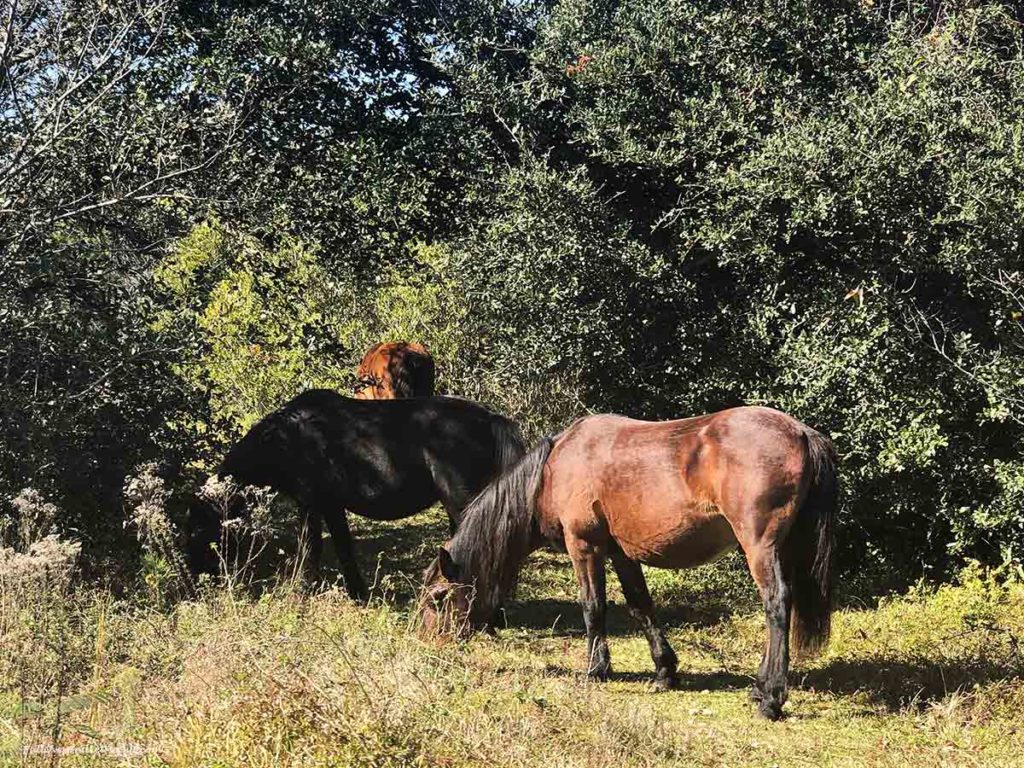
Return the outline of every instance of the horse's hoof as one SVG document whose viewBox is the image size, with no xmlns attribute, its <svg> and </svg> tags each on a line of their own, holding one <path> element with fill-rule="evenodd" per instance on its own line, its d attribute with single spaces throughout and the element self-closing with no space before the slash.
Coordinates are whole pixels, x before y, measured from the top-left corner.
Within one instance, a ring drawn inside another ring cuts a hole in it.
<svg viewBox="0 0 1024 768">
<path fill-rule="evenodd" d="M 607 682 L 611 674 L 611 666 L 603 666 L 588 671 L 587 675 L 589 679 L 598 682 Z"/>
<path fill-rule="evenodd" d="M 653 687 L 655 692 L 664 692 L 672 690 L 678 686 L 678 680 L 677 676 L 673 674 L 669 675 L 661 675 L 659 674 L 654 681 Z"/>
<path fill-rule="evenodd" d="M 761 700 L 758 705 L 758 710 L 762 716 L 771 721 L 778 721 L 783 717 L 782 708 L 782 704 L 772 700 Z"/>
</svg>

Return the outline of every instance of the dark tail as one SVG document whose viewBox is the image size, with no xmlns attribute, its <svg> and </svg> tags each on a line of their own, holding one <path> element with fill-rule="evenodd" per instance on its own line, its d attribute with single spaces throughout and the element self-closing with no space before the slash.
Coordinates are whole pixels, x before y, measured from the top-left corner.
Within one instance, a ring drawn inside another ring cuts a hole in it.
<svg viewBox="0 0 1024 768">
<path fill-rule="evenodd" d="M 462 522 L 447 547 L 468 583 L 475 583 L 477 606 L 487 616 L 514 590 L 521 564 L 529 553 L 534 525 L 536 496 L 540 488 L 543 469 L 553 447 L 555 438 L 546 437 L 507 471 L 483 490 L 464 510 Z"/>
<path fill-rule="evenodd" d="M 492 422 L 492 432 L 494 440 L 496 475 L 502 474 L 523 458 L 526 452 L 521 433 L 515 423 L 510 420 L 500 416 L 495 416 Z"/>
<path fill-rule="evenodd" d="M 811 485 L 790 535 L 793 591 L 793 643 L 798 653 L 812 653 L 824 647 L 829 638 L 831 623 L 833 583 L 833 562 L 836 512 L 838 501 L 837 457 L 831 441 L 819 432 L 809 431 L 807 437 L 813 475 Z"/>
</svg>

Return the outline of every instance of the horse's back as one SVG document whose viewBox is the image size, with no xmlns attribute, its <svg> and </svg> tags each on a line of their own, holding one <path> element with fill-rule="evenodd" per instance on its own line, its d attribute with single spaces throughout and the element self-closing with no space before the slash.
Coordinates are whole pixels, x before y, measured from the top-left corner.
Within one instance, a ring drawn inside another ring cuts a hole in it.
<svg viewBox="0 0 1024 768">
<path fill-rule="evenodd" d="M 806 444 L 808 434 L 817 434 L 814 430 L 786 413 L 764 406 L 740 406 L 704 415 L 668 421 L 645 421 L 614 414 L 601 414 L 584 417 L 576 422 L 560 436 L 555 451 L 569 449 L 574 453 L 585 456 L 588 461 L 620 464 L 625 460 L 647 457 L 645 461 L 660 461 L 665 451 L 675 454 L 682 463 L 690 465 L 711 451 L 718 451 L 721 457 L 740 462 L 752 461 L 763 462 L 781 454 L 788 454 Z"/>
<path fill-rule="evenodd" d="M 294 421 L 321 421 L 359 425 L 377 423 L 407 432 L 421 430 L 445 431 L 459 425 L 469 425 L 478 429 L 486 428 L 496 421 L 512 424 L 512 422 L 483 405 L 467 399 L 447 396 L 438 396 L 377 400 L 348 397 L 328 389 L 311 389 L 303 392 L 264 418 L 265 422 L 283 419 Z"/>
<path fill-rule="evenodd" d="M 517 428 L 511 421 L 472 401 L 453 397 L 435 397 L 381 400 L 349 398 L 329 390 L 312 390 L 302 393 L 280 409 L 276 418 L 287 422 L 300 452 L 313 452 L 324 465 L 322 472 L 338 478 L 335 487 L 346 489 L 345 503 L 355 512 L 378 518 L 403 517 L 440 499 L 451 509 L 458 509 L 523 451 Z"/>
</svg>

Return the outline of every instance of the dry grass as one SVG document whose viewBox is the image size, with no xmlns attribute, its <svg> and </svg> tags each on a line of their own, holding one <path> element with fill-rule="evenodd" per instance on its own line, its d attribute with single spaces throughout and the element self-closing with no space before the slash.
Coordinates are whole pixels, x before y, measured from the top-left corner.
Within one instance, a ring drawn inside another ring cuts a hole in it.
<svg viewBox="0 0 1024 768">
<path fill-rule="evenodd" d="M 616 674 L 606 685 L 583 679 L 583 648 L 569 565 L 553 554 L 538 557 L 500 635 L 439 644 L 419 638 L 405 599 L 442 533 L 439 518 L 398 526 L 359 526 L 366 568 L 371 571 L 378 552 L 392 552 L 382 559 L 383 590 L 369 609 L 355 606 L 336 588 L 308 598 L 282 589 L 251 598 L 218 591 L 163 611 L 82 589 L 27 612 L 0 648 L 0 750 L 12 764 L 53 764 L 53 746 L 62 748 L 61 765 L 278 766 L 437 766 L 886 765 L 1024 765 L 1024 648 L 1024 585 L 1005 585 L 972 571 L 959 586 L 914 592 L 872 608 L 839 612 L 833 643 L 823 656 L 796 667 L 787 720 L 772 724 L 759 719 L 745 698 L 764 634 L 746 582 L 730 577 L 730 564 L 689 576 L 658 574 L 653 588 L 666 607 L 671 639 L 679 652 L 684 689 L 662 694 L 650 691 L 651 664 L 644 639 L 633 631 L 620 605 L 611 610 L 611 645 Z M 717 596 L 725 595 L 742 610 L 729 616 Z"/>
</svg>

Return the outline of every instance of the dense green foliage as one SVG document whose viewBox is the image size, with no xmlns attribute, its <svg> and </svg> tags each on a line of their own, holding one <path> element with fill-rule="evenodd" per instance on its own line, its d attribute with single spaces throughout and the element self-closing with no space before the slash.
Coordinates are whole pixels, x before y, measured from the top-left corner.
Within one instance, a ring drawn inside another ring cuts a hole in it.
<svg viewBox="0 0 1024 768">
<path fill-rule="evenodd" d="M 479 398 L 519 419 L 533 437 L 590 410 L 666 419 L 748 402 L 776 406 L 833 435 L 843 458 L 843 568 L 870 583 L 944 574 L 965 557 L 1020 564 L 1024 558 L 1024 242 L 1024 32 L 1017 4 L 992 1 L 771 3 L 572 0 L 561 2 L 290 2 L 146 3 L 41 1 L 15 4 L 2 45 L 0 149 L 0 488 L 6 495 L 29 483 L 59 498 L 93 553 L 113 547 L 122 478 L 138 462 L 160 456 L 170 472 L 207 465 L 223 442 L 296 391 L 318 384 L 346 389 L 363 348 L 384 337 L 422 340 L 437 353 L 444 391 Z"/>
</svg>

